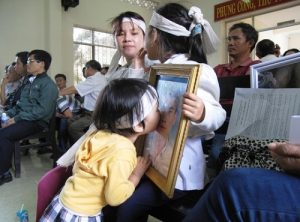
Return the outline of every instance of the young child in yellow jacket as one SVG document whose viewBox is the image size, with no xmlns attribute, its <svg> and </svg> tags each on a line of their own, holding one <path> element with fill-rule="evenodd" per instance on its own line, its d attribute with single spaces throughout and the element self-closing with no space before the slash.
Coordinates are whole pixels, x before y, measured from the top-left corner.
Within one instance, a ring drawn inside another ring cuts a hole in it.
<svg viewBox="0 0 300 222">
<path fill-rule="evenodd" d="M 115 206 L 121 204 L 131 196 L 140 180 L 151 163 L 148 157 L 137 157 L 135 146 L 133 144 L 139 136 L 155 130 L 159 121 L 158 100 L 156 90 L 143 80 L 135 79 L 117 79 L 112 81 L 106 86 L 98 100 L 93 116 L 93 121 L 97 129 L 87 137 L 81 145 L 76 154 L 75 163 L 73 169 L 73 174 L 66 182 L 61 192 L 52 201 L 39 221 L 101 221 L 101 211 L 104 206 L 108 205 Z"/>
</svg>

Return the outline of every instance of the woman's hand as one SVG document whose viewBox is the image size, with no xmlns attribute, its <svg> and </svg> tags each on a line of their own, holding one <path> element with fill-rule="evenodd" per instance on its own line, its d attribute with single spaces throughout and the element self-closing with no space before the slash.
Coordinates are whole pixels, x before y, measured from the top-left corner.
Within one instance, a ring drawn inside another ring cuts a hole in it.
<svg viewBox="0 0 300 222">
<path fill-rule="evenodd" d="M 203 102 L 201 98 L 194 94 L 190 93 L 185 93 L 183 99 L 183 104 L 182 111 L 184 115 L 192 121 L 197 122 L 202 122 L 205 116 L 205 107 Z"/>
<path fill-rule="evenodd" d="M 282 168 L 288 172 L 295 174 L 300 175 L 300 145 L 296 145 L 287 143 L 272 143 L 268 145 L 268 148 L 273 158 Z"/>
</svg>

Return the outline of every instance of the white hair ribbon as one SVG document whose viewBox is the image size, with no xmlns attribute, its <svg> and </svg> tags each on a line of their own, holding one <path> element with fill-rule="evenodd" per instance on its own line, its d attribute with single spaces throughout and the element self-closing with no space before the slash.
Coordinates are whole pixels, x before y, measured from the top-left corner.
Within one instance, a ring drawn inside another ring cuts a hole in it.
<svg viewBox="0 0 300 222">
<path fill-rule="evenodd" d="M 202 34 L 203 42 L 203 48 L 206 54 L 207 53 L 211 53 L 215 51 L 216 49 L 217 43 L 220 41 L 210 25 L 208 21 L 203 18 L 203 15 L 201 11 L 198 7 L 193 6 L 189 11 L 189 15 L 193 20 L 193 21 L 188 31 L 185 27 L 184 27 L 172 21 L 171 21 L 155 12 L 153 12 L 151 19 L 149 24 L 158 29 L 165 32 L 172 34 L 176 36 L 186 36 L 184 37 L 194 36 L 197 34 Z M 204 31 L 202 31 L 200 24 L 203 26 Z"/>
<path fill-rule="evenodd" d="M 217 50 L 217 45 L 219 41 L 219 39 L 212 28 L 209 22 L 205 19 L 204 18 L 200 8 L 193 6 L 192 6 L 189 11 L 189 13 L 188 13 L 191 18 L 193 18 L 193 21 L 189 29 L 191 32 L 194 28 L 198 29 L 196 25 L 201 24 L 203 27 L 204 31 L 202 32 L 203 34 L 202 36 L 203 40 L 203 46 L 205 53 L 211 53 Z M 198 33 L 196 32 L 199 30 L 196 30 L 196 31 L 193 35 Z"/>
<path fill-rule="evenodd" d="M 185 36 L 187 37 L 191 35 L 191 32 L 184 27 L 172 21 L 171 21 L 160 15 L 154 11 L 150 20 L 150 25 L 160 30 L 171 34 L 177 36 Z"/>
<path fill-rule="evenodd" d="M 117 129 L 124 129 L 131 128 L 138 125 L 141 122 L 149 115 L 153 108 L 157 103 L 158 96 L 156 91 L 153 87 L 149 85 L 150 88 L 146 90 L 146 91 L 141 98 L 140 105 L 140 109 L 142 110 L 133 110 L 132 113 L 133 119 L 131 124 L 130 118 L 128 114 L 126 114 L 121 117 L 117 120 L 115 124 Z M 140 116 L 135 115 L 138 113 Z"/>
<path fill-rule="evenodd" d="M 119 52 L 118 48 L 114 55 L 109 66 L 109 68 L 107 74 L 105 75 L 106 79 L 110 80 L 113 75 L 113 73 L 117 70 L 121 56 L 122 56 L 120 50 Z M 124 22 L 131 22 L 138 26 L 144 33 L 145 35 L 146 31 L 146 25 L 144 21 L 138 19 L 126 17 L 125 16 L 122 20 L 122 24 Z M 116 32 L 114 37 L 115 39 L 115 43 L 117 47 L 116 38 Z"/>
</svg>

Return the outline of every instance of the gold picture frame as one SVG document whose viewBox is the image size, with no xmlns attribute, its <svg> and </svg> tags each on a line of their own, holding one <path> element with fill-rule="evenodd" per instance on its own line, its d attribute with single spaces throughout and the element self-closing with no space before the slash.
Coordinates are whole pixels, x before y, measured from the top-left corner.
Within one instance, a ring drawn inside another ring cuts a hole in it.
<svg viewBox="0 0 300 222">
<path fill-rule="evenodd" d="M 152 163 L 146 174 L 170 199 L 173 195 L 183 150 L 188 131 L 189 121 L 181 114 L 182 104 L 182 100 L 184 92 L 196 93 L 201 72 L 201 64 L 191 65 L 184 65 L 164 64 L 162 65 L 156 65 L 151 68 L 149 81 L 157 90 L 159 97 L 159 108 L 161 112 L 161 120 L 157 131 L 151 133 L 143 137 L 141 155 L 150 155 Z M 169 124 L 169 130 L 166 134 L 166 132 Z"/>
</svg>

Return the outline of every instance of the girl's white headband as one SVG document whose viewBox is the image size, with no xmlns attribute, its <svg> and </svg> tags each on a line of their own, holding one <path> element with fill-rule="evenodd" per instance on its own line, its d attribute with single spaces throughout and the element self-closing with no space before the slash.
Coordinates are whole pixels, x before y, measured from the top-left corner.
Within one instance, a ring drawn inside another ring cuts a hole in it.
<svg viewBox="0 0 300 222">
<path fill-rule="evenodd" d="M 133 117 L 132 125 L 128 114 L 126 114 L 121 117 L 117 120 L 115 124 L 117 129 L 124 129 L 131 128 L 135 126 L 136 126 L 147 117 L 157 103 L 157 100 L 158 96 L 156 91 L 152 86 L 148 86 L 151 87 L 145 92 L 141 98 L 140 105 L 140 110 L 139 111 L 135 110 L 132 111 Z M 140 116 L 137 116 L 136 113 L 140 113 Z"/>
<path fill-rule="evenodd" d="M 204 31 L 205 32 L 201 33 L 201 28 L 198 32 L 199 33 L 203 34 L 202 35 L 203 39 L 203 43 L 204 49 L 206 53 L 210 53 L 215 51 L 219 40 L 217 36 L 210 25 L 208 21 L 203 18 L 203 15 L 201 11 L 198 7 L 192 6 L 194 7 L 191 7 L 188 14 L 193 20 L 189 29 L 188 31 L 185 27 L 184 27 L 172 21 L 171 21 L 155 12 L 153 12 L 151 19 L 149 24 L 154 27 L 160 30 L 171 34 L 177 36 L 183 36 L 188 37 L 192 35 L 194 35 L 193 30 L 193 28 L 199 24 L 203 25 Z"/>
</svg>

